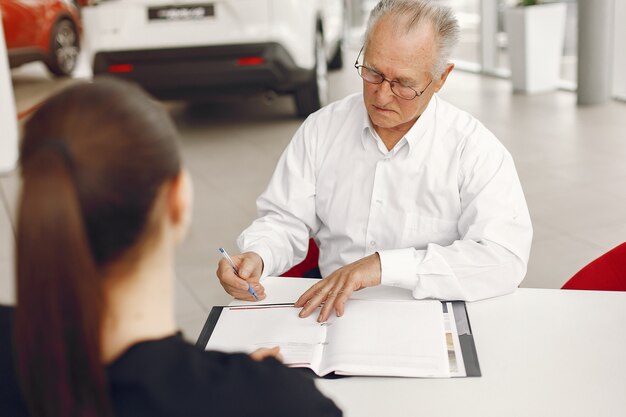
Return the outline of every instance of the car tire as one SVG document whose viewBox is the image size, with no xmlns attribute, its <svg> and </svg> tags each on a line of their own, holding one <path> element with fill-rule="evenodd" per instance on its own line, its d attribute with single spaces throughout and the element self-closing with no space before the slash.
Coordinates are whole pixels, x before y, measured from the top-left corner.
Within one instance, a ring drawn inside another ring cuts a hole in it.
<svg viewBox="0 0 626 417">
<path fill-rule="evenodd" d="M 59 77 L 70 76 L 77 64 L 78 55 L 80 51 L 80 44 L 79 35 L 73 23 L 67 19 L 61 19 L 55 25 L 52 31 L 51 39 L 50 52 L 45 63 L 52 74 Z"/>
<path fill-rule="evenodd" d="M 328 64 L 328 69 L 331 70 L 338 70 L 343 68 L 343 55 L 342 44 L 340 41 L 337 46 L 336 50 L 333 56 Z"/>
<path fill-rule="evenodd" d="M 315 38 L 315 55 L 316 57 L 315 68 L 311 78 L 306 84 L 295 91 L 295 100 L 298 117 L 306 117 L 310 114 L 318 110 L 328 102 L 328 66 L 324 50 L 323 35 L 319 30 Z"/>
</svg>

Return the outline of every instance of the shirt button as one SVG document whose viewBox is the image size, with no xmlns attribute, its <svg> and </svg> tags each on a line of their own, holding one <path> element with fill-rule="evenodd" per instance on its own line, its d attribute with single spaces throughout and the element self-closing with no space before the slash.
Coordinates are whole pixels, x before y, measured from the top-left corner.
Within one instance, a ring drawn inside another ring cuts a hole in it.
<svg viewBox="0 0 626 417">
<path fill-rule="evenodd" d="M 376 243 L 373 239 L 371 242 L 370 240 L 370 245 L 373 246 L 377 245 L 376 244 Z"/>
<path fill-rule="evenodd" d="M 381 203 L 382 205 L 382 200 L 378 200 L 380 199 L 376 200 L 376 203 L 380 205 Z"/>
</svg>

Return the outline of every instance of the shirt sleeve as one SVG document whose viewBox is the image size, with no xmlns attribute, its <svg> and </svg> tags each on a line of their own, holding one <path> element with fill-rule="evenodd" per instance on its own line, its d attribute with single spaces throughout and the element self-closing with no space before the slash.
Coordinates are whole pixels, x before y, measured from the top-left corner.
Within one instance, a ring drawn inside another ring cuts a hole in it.
<svg viewBox="0 0 626 417">
<path fill-rule="evenodd" d="M 469 138 L 460 152 L 459 173 L 458 177 L 461 212 L 458 222 L 459 239 L 447 246 L 431 243 L 424 249 L 409 248 L 379 251 L 382 273 L 381 284 L 400 287 L 412 290 L 413 296 L 418 299 L 428 298 L 470 301 L 492 297 L 513 292 L 521 282 L 526 272 L 532 237 L 532 225 L 523 193 L 511 156 L 489 131 L 483 128 L 482 134 Z"/>
<path fill-rule="evenodd" d="M 309 236 L 320 227 L 315 210 L 315 185 L 314 144 L 316 136 L 314 114 L 308 118 L 298 130 L 282 155 L 267 188 L 257 200 L 257 211 L 258 217 L 238 238 L 237 242 L 241 252 L 252 251 L 260 255 L 264 263 L 262 279 L 269 275 L 278 275 L 303 260 L 307 253 Z"/>
</svg>

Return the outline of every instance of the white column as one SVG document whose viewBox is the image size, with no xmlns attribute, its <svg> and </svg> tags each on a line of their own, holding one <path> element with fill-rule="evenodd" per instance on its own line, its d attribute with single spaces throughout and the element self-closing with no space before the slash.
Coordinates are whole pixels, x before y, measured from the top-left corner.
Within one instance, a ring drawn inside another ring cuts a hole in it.
<svg viewBox="0 0 626 417">
<path fill-rule="evenodd" d="M 8 61 L 2 21 L 0 17 L 0 174 L 14 169 L 16 165 L 18 156 L 18 134 L 16 110 L 10 71 Z"/>
<path fill-rule="evenodd" d="M 578 93 L 577 100 L 579 105 L 594 105 L 603 103 L 610 99 L 611 93 L 612 44 L 613 26 L 614 0 L 578 0 Z"/>
</svg>

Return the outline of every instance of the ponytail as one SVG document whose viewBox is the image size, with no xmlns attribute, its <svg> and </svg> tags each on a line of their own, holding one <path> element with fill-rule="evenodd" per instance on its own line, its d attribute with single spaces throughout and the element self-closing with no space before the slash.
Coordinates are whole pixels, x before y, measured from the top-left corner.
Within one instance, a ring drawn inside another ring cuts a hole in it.
<svg viewBox="0 0 626 417">
<path fill-rule="evenodd" d="M 162 186 L 181 172 L 176 129 L 166 112 L 135 86 L 125 82 L 110 80 L 97 80 L 92 83 L 78 83 L 50 97 L 31 117 L 24 126 L 20 154 L 22 185 L 17 224 L 17 306 L 15 316 L 15 340 L 22 391 L 33 415 L 51 417 L 110 416 L 112 411 L 101 353 L 102 321 L 106 310 L 103 286 L 107 267 L 130 253 L 150 230 L 149 216 Z"/>
<path fill-rule="evenodd" d="M 103 297 L 98 273 L 89 244 L 77 192 L 70 155 L 62 142 L 55 141 L 53 146 L 42 146 L 30 155 L 22 155 L 22 168 L 23 180 L 17 227 L 17 302 L 15 330 L 19 370 L 24 395 L 32 415 L 53 417 L 78 416 L 111 416 L 110 406 L 106 389 L 104 368 L 101 361 L 100 328 Z"/>
</svg>

